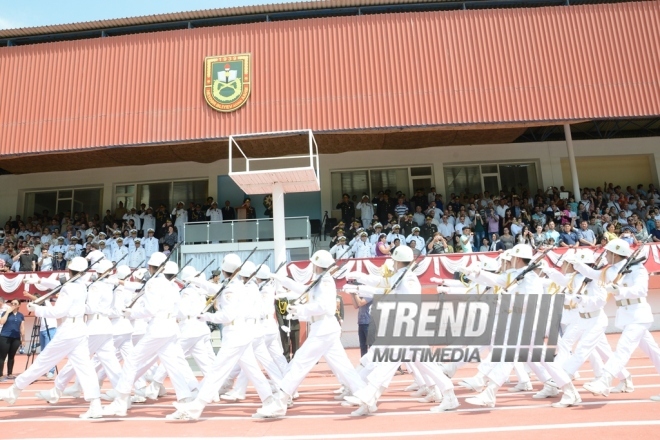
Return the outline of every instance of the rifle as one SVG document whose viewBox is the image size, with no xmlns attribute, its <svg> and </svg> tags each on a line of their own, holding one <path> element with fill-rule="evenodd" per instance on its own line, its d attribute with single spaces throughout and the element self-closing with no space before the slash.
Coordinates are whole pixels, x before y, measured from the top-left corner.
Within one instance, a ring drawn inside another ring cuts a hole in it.
<svg viewBox="0 0 660 440">
<path fill-rule="evenodd" d="M 266 258 L 264 260 L 255 270 L 244 282 L 244 284 L 247 284 L 258 272 L 261 268 L 266 262 L 270 257 L 270 254 L 268 254 Z"/>
<path fill-rule="evenodd" d="M 502 290 L 505 294 L 512 287 L 516 285 L 522 281 L 527 274 L 536 269 L 541 265 L 541 260 L 546 256 L 548 252 L 555 247 L 550 247 L 542 252 L 537 258 L 530 262 L 524 270 L 511 282 Z"/>
<path fill-rule="evenodd" d="M 637 257 L 641 251 L 645 244 L 649 243 L 652 240 L 653 236 L 649 234 L 649 237 L 641 243 L 638 247 L 630 256 L 626 258 L 625 263 L 619 271 L 612 284 L 617 284 L 625 274 L 632 272 L 632 267 L 646 260 L 644 257 L 638 258 Z"/>
<path fill-rule="evenodd" d="M 142 264 L 144 264 L 145 260 L 141 260 L 143 261 L 139 263 L 136 268 L 132 269 L 131 271 L 125 279 L 129 279 L 140 267 L 141 269 Z M 113 289 L 113 293 L 119 285 L 118 283 Z"/>
<path fill-rule="evenodd" d="M 214 301 L 219 297 L 228 285 L 233 279 L 239 273 L 243 266 L 249 259 L 254 253 L 258 249 L 255 247 L 247 257 L 237 269 L 227 278 L 223 281 L 220 288 L 215 295 L 214 295 L 207 300 L 205 307 L 200 313 L 205 313 L 209 311 L 213 306 Z"/>
<path fill-rule="evenodd" d="M 122 260 L 128 256 L 128 254 L 126 254 L 116 262 L 114 263 L 112 267 L 107 270 L 95 279 L 88 287 L 88 288 L 92 286 L 95 283 L 100 280 L 104 277 L 112 272 Z"/>
<path fill-rule="evenodd" d="M 405 268 L 403 273 L 385 293 L 386 294 L 388 294 L 396 289 L 403 279 L 407 274 L 410 271 L 414 271 L 417 267 L 419 263 L 418 261 L 421 261 L 421 259 L 424 259 L 424 255 L 420 254 L 417 259 L 416 259 L 410 264 Z"/>
<path fill-rule="evenodd" d="M 283 261 L 276 269 L 274 273 L 277 273 L 285 264 L 286 266 L 286 261 Z M 272 280 L 267 280 L 259 287 L 259 291 L 260 291 Z"/>
<path fill-rule="evenodd" d="M 131 309 L 136 303 L 144 294 L 146 285 L 149 279 L 155 277 L 161 273 L 164 269 L 166 264 L 169 260 L 173 253 L 174 252 L 170 252 L 166 259 L 158 267 L 152 276 L 145 280 L 143 280 L 143 285 L 141 289 L 137 293 L 135 297 L 131 303 L 127 307 L 127 309 Z M 172 251 L 178 246 L 178 242 L 173 246 Z"/>
<path fill-rule="evenodd" d="M 197 278 L 198 277 L 203 273 L 204 273 L 207 268 L 216 260 L 214 258 L 213 260 L 193 277 L 193 278 Z M 189 282 L 185 282 L 183 287 L 181 288 L 179 292 L 183 291 L 189 284 Z M 184 267 L 188 265 L 192 259 L 192 257 L 185 266 L 182 267 Z M 178 272 L 180 273 L 182 269 Z M 177 276 L 179 275 L 178 273 Z"/>
<path fill-rule="evenodd" d="M 350 246 L 345 252 L 341 254 L 339 258 L 334 261 L 329 267 L 323 270 L 315 280 L 313 280 L 303 293 L 297 298 L 289 302 L 290 305 L 304 304 L 308 301 L 305 299 L 310 291 L 320 282 L 323 277 L 332 270 L 341 268 L 347 261 L 340 259 L 351 250 Z M 339 265 L 338 261 L 341 261 L 341 266 Z"/>
<path fill-rule="evenodd" d="M 42 305 L 47 299 L 56 294 L 68 283 L 78 280 L 90 270 L 91 270 L 92 265 L 89 265 L 88 268 L 80 272 L 65 282 L 61 285 L 55 288 L 48 293 L 42 296 L 33 302 L 33 304 L 38 305 Z M 106 257 L 101 257 L 97 262 L 104 258 Z"/>
</svg>

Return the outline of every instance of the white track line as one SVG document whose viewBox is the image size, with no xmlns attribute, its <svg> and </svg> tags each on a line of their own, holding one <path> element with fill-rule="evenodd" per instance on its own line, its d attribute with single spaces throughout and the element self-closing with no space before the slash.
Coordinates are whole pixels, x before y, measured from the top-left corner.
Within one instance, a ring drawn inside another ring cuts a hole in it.
<svg viewBox="0 0 660 440">
<path fill-rule="evenodd" d="M 453 413 L 465 413 L 503 411 L 551 408 L 549 402 L 540 404 L 515 406 L 506 406 L 491 408 L 475 408 L 461 409 L 441 414 L 432 413 L 428 410 L 418 411 L 393 412 L 375 413 L 368 417 L 379 417 L 425 415 L 436 417 L 449 417 Z M 54 422 L 73 422 L 94 423 L 95 421 L 84 420 L 73 416 L 69 417 L 37 418 L 31 419 L 14 419 L 0 420 L 0 424 L 7 423 L 17 423 L 34 422 L 45 423 Z M 659 405 L 656 401 L 635 399 L 637 400 L 600 400 L 592 402 L 583 402 L 578 406 L 594 406 L 648 403 Z M 337 419 L 349 417 L 350 408 L 346 408 L 347 413 L 336 414 L 286 416 L 282 419 Z M 119 418 L 115 417 L 99 419 L 99 421 L 119 420 L 130 421 L 142 421 L 161 422 L 166 420 L 162 417 L 141 417 Z M 203 417 L 199 420 L 225 421 L 234 420 L 254 420 L 249 416 Z M 25 409 L 44 409 L 44 406 L 25 406 L 13 408 L 14 410 Z M 167 408 L 174 410 L 171 405 L 151 405 L 144 408 Z M 60 406 L 55 408 L 69 409 L 76 408 L 83 410 L 87 406 Z M 216 410 L 223 408 L 219 406 L 209 406 Z M 562 409 L 556 409 L 558 414 Z M 566 412 L 572 409 L 563 409 Z"/>
</svg>

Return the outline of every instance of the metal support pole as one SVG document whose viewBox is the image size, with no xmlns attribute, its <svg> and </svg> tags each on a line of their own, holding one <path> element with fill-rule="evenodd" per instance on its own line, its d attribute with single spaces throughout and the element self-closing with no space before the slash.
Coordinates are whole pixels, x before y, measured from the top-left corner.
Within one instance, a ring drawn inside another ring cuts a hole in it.
<svg viewBox="0 0 660 440">
<path fill-rule="evenodd" d="M 565 140 L 566 138 L 568 156 L 570 169 L 572 178 L 574 196 L 576 201 L 580 200 L 581 196 L 577 170 L 574 151 L 571 132 L 569 124 L 564 124 Z"/>
<path fill-rule="evenodd" d="M 272 200 L 273 223 L 274 245 L 274 258 L 273 262 L 275 267 L 278 267 L 281 263 L 286 261 L 286 247 L 285 220 L 284 197 L 284 191 L 281 183 L 276 183 L 273 185 Z"/>
</svg>

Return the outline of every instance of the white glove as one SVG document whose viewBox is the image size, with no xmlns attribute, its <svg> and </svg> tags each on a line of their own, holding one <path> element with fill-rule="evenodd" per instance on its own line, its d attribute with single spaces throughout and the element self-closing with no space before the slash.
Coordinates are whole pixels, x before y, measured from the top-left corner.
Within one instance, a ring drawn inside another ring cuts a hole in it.
<svg viewBox="0 0 660 440">
<path fill-rule="evenodd" d="M 583 299 L 582 295 L 575 294 L 574 296 L 573 294 L 573 301 L 579 304 L 582 300 Z"/>
<path fill-rule="evenodd" d="M 359 283 L 363 278 L 364 280 L 365 274 L 361 272 L 353 271 L 354 272 L 350 272 L 346 275 L 346 279 L 349 280 L 357 280 Z"/>
<path fill-rule="evenodd" d="M 437 286 L 437 293 L 440 294 L 449 294 L 449 288 L 441 286 Z"/>
<path fill-rule="evenodd" d="M 610 284 L 606 284 L 604 287 L 607 292 L 615 295 L 618 294 L 618 287 L 616 284 L 608 283 Z"/>
<path fill-rule="evenodd" d="M 34 312 L 39 306 L 32 302 L 29 302 L 27 305 L 27 307 L 28 311 L 33 312 Z"/>
<path fill-rule="evenodd" d="M 574 300 L 576 295 L 574 294 L 565 294 L 565 301 L 572 301 Z"/>
<path fill-rule="evenodd" d="M 345 292 L 349 294 L 353 294 L 358 292 L 358 286 L 356 285 L 349 284 L 345 284 L 343 288 L 341 289 Z"/>
<path fill-rule="evenodd" d="M 130 309 L 125 309 L 122 311 L 122 315 L 127 318 L 130 318 L 132 313 L 132 310 Z"/>
<path fill-rule="evenodd" d="M 275 280 L 277 281 L 281 281 L 288 277 L 278 273 L 271 273 L 270 276 L 270 278 Z"/>
<path fill-rule="evenodd" d="M 444 279 L 436 277 L 432 277 L 431 279 L 430 277 L 430 282 L 440 285 L 443 285 L 444 283 Z"/>
<path fill-rule="evenodd" d="M 294 315 L 297 314 L 297 307 L 299 306 L 291 305 L 289 304 L 287 307 L 287 313 Z"/>
<path fill-rule="evenodd" d="M 208 313 L 202 313 L 197 316 L 197 320 L 204 322 L 210 321 L 209 320 Z"/>
</svg>

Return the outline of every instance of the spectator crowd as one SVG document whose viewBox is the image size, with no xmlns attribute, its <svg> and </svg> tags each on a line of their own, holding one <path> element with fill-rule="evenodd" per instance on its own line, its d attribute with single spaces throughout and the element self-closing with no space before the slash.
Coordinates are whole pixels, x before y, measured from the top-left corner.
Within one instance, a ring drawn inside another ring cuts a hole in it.
<svg viewBox="0 0 660 440">
<path fill-rule="evenodd" d="M 212 197 L 208 197 L 205 204 L 191 202 L 187 209 L 181 201 L 171 211 L 162 203 L 156 210 L 143 204 L 138 208 L 126 209 L 120 201 L 115 211 L 107 210 L 102 218 L 97 214 L 69 211 L 52 215 L 46 210 L 23 219 L 20 215 L 9 217 L 0 233 L 0 273 L 16 272 L 65 270 L 69 262 L 76 256 L 84 257 L 96 249 L 102 251 L 106 258 L 114 262 L 124 257 L 123 264 L 127 264 L 132 268 L 145 266 L 148 259 L 156 251 L 169 253 L 177 242 L 182 241 L 179 234 L 186 222 L 233 220 L 236 214 L 228 201 L 221 210 Z M 253 209 L 247 209 L 248 214 L 255 214 Z M 249 198 L 243 206 L 249 208 Z"/>
<path fill-rule="evenodd" d="M 507 250 L 519 243 L 525 243 L 537 248 L 552 246 L 567 247 L 594 246 L 619 237 L 632 245 L 645 241 L 660 242 L 660 194 L 653 184 L 625 188 L 606 181 L 602 187 L 582 189 L 578 199 L 563 187 L 551 187 L 533 194 L 522 188 L 491 194 L 487 192 L 476 194 L 451 194 L 446 202 L 432 187 L 428 193 L 419 188 L 411 198 L 400 192 L 381 191 L 372 199 L 365 193 L 360 198 L 345 193 L 335 208 L 341 211 L 341 218 L 331 231 L 330 252 L 337 258 L 388 256 L 397 246 L 405 244 L 413 248 L 415 254 L 465 253 Z"/>
</svg>

